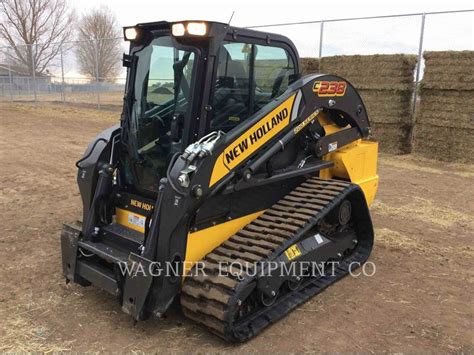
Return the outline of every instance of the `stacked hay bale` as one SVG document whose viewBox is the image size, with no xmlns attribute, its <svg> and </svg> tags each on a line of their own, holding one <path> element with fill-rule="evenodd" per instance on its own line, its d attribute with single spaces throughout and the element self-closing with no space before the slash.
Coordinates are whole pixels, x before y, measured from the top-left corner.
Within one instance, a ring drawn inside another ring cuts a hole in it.
<svg viewBox="0 0 474 355">
<path fill-rule="evenodd" d="M 424 52 L 425 68 L 420 93 L 421 102 L 417 109 L 414 143 L 414 151 L 426 157 L 449 161 L 474 162 L 474 51 L 449 51 L 445 52 Z"/>
<path fill-rule="evenodd" d="M 314 73 L 318 73 L 319 71 L 319 59 L 317 58 L 301 58 L 300 61 L 300 72 L 304 75 Z"/>
<path fill-rule="evenodd" d="M 359 92 L 366 106 L 373 131 L 374 138 L 379 140 L 381 151 L 395 154 L 406 153 L 410 151 L 409 134 L 412 126 L 411 101 L 414 87 L 413 76 L 416 63 L 416 56 L 401 55 L 363 55 L 324 57 L 321 61 L 321 72 L 342 76 L 354 85 Z M 302 69 L 313 68 L 317 61 L 312 62 L 307 59 L 302 59 Z"/>
</svg>

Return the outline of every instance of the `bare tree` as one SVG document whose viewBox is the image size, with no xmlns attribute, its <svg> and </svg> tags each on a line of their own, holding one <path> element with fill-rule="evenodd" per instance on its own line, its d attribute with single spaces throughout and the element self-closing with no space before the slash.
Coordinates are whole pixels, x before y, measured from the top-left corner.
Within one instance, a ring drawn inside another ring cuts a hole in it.
<svg viewBox="0 0 474 355">
<path fill-rule="evenodd" d="M 74 17 L 65 0 L 2 0 L 0 4 L 0 14 L 1 18 L 0 29 L 0 38 L 8 43 L 13 49 L 6 54 L 11 63 L 26 71 L 31 75 L 35 72 L 39 74 L 44 73 L 51 62 L 59 53 L 62 45 L 72 34 Z"/>
<path fill-rule="evenodd" d="M 114 81 L 119 74 L 121 69 L 120 62 L 120 56 L 122 51 L 121 44 L 121 39 L 117 39 L 122 35 L 115 16 L 109 8 L 105 7 L 100 7 L 83 16 L 80 21 L 78 28 L 78 33 L 80 40 L 76 47 L 76 53 L 81 73 L 90 77 L 96 78 L 100 81 Z"/>
</svg>

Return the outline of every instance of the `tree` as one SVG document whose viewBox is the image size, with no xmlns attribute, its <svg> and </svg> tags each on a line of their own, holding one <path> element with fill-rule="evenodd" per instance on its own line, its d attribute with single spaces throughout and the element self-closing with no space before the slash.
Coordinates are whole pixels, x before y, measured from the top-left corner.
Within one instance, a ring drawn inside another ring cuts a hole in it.
<svg viewBox="0 0 474 355">
<path fill-rule="evenodd" d="M 74 17 L 65 0 L 2 0 L 0 4 L 0 38 L 8 43 L 13 48 L 5 53 L 12 64 L 18 66 L 26 71 L 31 75 L 35 72 L 39 74 L 44 73 L 51 62 L 59 53 L 64 42 L 69 39 L 72 33 Z"/>
<path fill-rule="evenodd" d="M 119 74 L 121 69 L 120 56 L 122 52 L 121 43 L 121 32 L 115 16 L 109 8 L 105 7 L 101 7 L 93 10 L 81 18 L 78 27 L 78 31 L 79 41 L 76 46 L 76 54 L 78 61 L 80 72 L 92 78 L 98 78 L 99 81 L 113 81 Z"/>
</svg>

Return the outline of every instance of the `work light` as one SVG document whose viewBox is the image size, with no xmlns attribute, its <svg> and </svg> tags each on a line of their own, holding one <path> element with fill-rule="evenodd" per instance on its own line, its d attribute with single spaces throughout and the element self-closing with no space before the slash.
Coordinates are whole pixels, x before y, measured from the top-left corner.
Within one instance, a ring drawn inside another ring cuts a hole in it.
<svg viewBox="0 0 474 355">
<path fill-rule="evenodd" d="M 180 23 L 176 23 L 172 25 L 172 32 L 173 36 L 183 36 L 185 33 L 185 28 L 184 24 Z"/>
<path fill-rule="evenodd" d="M 207 34 L 207 24 L 203 22 L 188 22 L 186 25 L 182 23 L 176 23 L 172 25 L 172 34 L 177 37 L 186 35 L 203 36 Z"/>
<path fill-rule="evenodd" d="M 134 27 L 125 27 L 124 30 L 124 39 L 127 41 L 132 41 L 136 39 L 138 34 L 136 28 Z"/>
<path fill-rule="evenodd" d="M 205 35 L 207 31 L 207 27 L 205 23 L 199 22 L 189 22 L 187 25 L 187 30 L 188 34 L 193 35 L 203 36 Z"/>
</svg>

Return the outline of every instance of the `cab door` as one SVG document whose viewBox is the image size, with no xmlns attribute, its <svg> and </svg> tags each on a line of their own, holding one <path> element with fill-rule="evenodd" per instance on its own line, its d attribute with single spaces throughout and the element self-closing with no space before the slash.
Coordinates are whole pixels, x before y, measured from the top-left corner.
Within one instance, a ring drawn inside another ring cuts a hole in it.
<svg viewBox="0 0 474 355">
<path fill-rule="evenodd" d="M 217 57 L 212 102 L 212 112 L 207 131 L 222 131 L 227 133 L 235 129 L 271 101 L 281 95 L 288 87 L 298 70 L 295 60 L 290 51 L 282 47 L 247 42 L 243 41 L 239 42 L 226 40 L 221 44 Z M 289 184 L 282 182 L 229 194 L 219 194 L 206 201 L 196 215 L 195 226 L 198 230 L 204 228 L 248 215 L 268 208 L 293 188 L 294 184 L 290 180 Z"/>
</svg>

